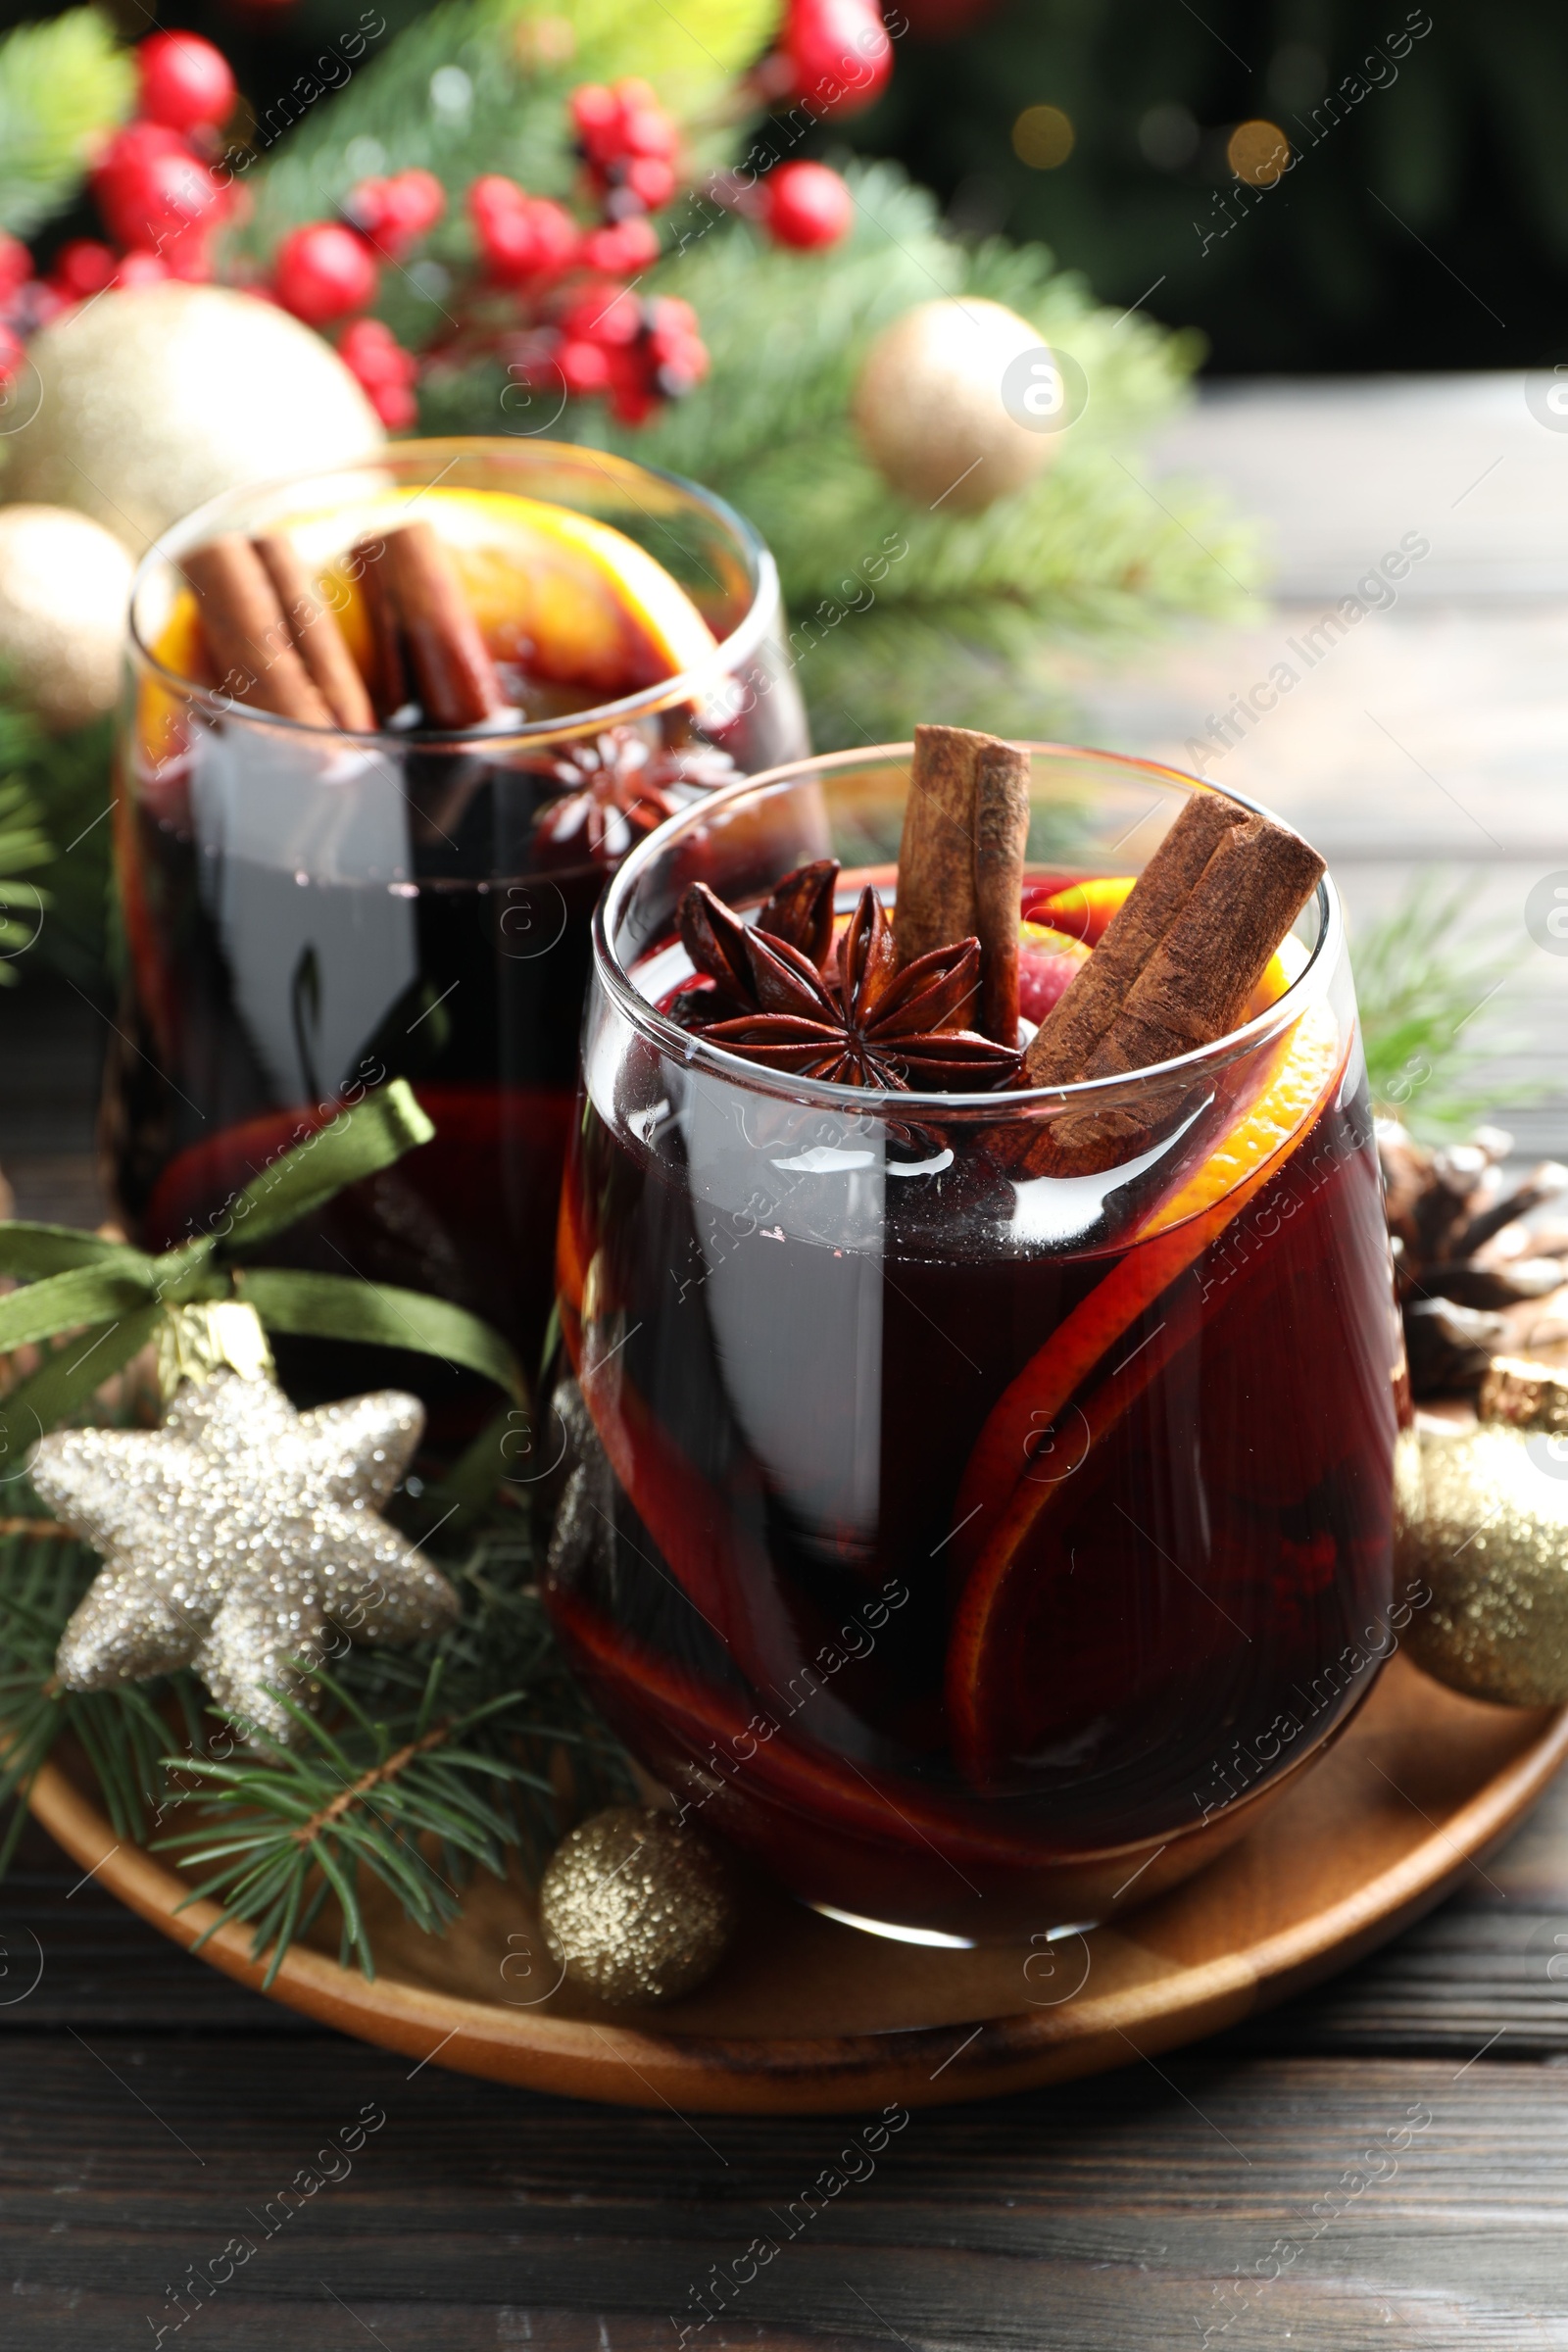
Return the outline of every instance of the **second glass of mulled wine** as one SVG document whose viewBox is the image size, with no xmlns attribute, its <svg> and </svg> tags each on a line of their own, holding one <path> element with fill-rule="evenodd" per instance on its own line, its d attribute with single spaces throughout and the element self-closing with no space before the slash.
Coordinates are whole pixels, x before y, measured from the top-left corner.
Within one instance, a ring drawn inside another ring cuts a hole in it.
<svg viewBox="0 0 1568 2352">
<path fill-rule="evenodd" d="M 596 916 L 582 1090 L 564 1194 L 558 1273 L 563 1341 L 551 1401 L 565 1468 L 547 1583 L 556 1624 L 618 1728 L 694 1821 L 731 1837 L 817 1907 L 919 1940 L 997 1941 L 1107 1917 L 1170 1886 L 1250 1827 L 1361 1701 L 1397 1636 L 1390 1544 L 1395 1452 L 1409 1412 L 1349 970 L 1335 892 L 1305 845 L 1250 807 L 1149 763 L 931 731 L 912 783 L 909 747 L 818 759 L 722 792 L 666 825 L 620 867 Z"/>
<path fill-rule="evenodd" d="M 436 1292 L 499 1324 L 532 1369 L 551 1309 L 554 1220 L 573 1097 L 593 906 L 614 865 L 655 826 L 715 786 L 803 752 L 805 719 L 781 635 L 776 570 L 750 527 L 705 491 L 608 454 L 525 438 L 394 444 L 355 467 L 226 495 L 165 535 L 138 573 L 114 811 L 126 972 L 106 1083 L 104 1133 L 115 1199 L 136 1240 L 160 1250 L 212 1227 L 258 1169 L 367 1088 L 403 1075 L 435 1124 L 435 1139 L 296 1227 L 274 1247 L 284 1262 Z M 427 1399 L 435 1442 L 460 1442 L 494 1401 L 481 1383 L 412 1356 L 394 1370 Z M 284 1372 L 302 1396 L 384 1381 L 385 1359 L 349 1360 L 337 1343 L 288 1340 Z"/>
</svg>

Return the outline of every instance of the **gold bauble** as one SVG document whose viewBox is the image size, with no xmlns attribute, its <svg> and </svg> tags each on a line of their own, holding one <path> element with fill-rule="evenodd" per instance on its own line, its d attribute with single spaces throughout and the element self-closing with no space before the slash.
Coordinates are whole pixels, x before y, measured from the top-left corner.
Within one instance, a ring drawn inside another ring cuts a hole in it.
<svg viewBox="0 0 1568 2352">
<path fill-rule="evenodd" d="M 1004 407 L 1003 381 L 1011 363 L 1046 352 L 1039 330 L 1005 307 L 982 298 L 933 300 L 902 316 L 878 336 L 862 365 L 852 405 L 864 450 L 892 488 L 941 513 L 977 511 L 1033 480 L 1057 453 L 1060 431 L 1031 429 Z"/>
<path fill-rule="evenodd" d="M 163 529 L 214 495 L 253 482 L 326 469 L 372 454 L 384 438 L 380 424 L 356 379 L 321 337 L 271 304 L 229 289 L 169 281 L 105 295 L 38 333 L 28 345 L 30 418 L 7 440 L 0 493 L 7 502 L 39 502 L 80 509 L 139 554 Z"/>
<path fill-rule="evenodd" d="M 722 1865 L 706 1841 L 665 1813 L 624 1806 L 598 1813 L 569 1834 L 548 1865 L 538 1893 L 541 1924 L 553 1954 L 573 1981 L 612 2003 L 675 1999 L 704 1982 L 720 1960 L 736 1926 L 736 1908 Z"/>
<path fill-rule="evenodd" d="M 121 541 L 84 514 L 61 507 L 22 505 L 0 508 L 0 669 L 46 727 L 58 731 L 82 726 L 110 710 L 117 700 L 121 679 L 132 564 Z"/>
<path fill-rule="evenodd" d="M 1396 1567 L 1405 1577 L 1424 1580 L 1433 1596 L 1412 1615 L 1406 1641 L 1413 1659 L 1435 1678 L 1473 1697 L 1526 1707 L 1568 1703 L 1568 1382 L 1547 1367 L 1497 1359 L 1487 1376 L 1481 1401 L 1485 1418 L 1473 1429 L 1420 1431 L 1418 1459 L 1398 1491 Z"/>
</svg>

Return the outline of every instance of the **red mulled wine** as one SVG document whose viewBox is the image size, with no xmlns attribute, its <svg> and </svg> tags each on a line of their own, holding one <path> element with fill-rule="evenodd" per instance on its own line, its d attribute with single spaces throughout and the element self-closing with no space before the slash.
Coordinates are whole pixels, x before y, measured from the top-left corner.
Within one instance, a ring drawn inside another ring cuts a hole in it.
<svg viewBox="0 0 1568 2352">
<path fill-rule="evenodd" d="M 564 1355 L 556 1400 L 575 1465 L 557 1518 L 549 1591 L 559 1626 L 616 1725 L 688 1812 L 758 1854 L 806 1898 L 858 1919 L 981 1941 L 1107 1914 L 1134 1874 L 1140 1900 L 1226 1842 L 1362 1698 L 1397 1634 L 1391 1567 L 1393 1459 L 1405 1404 L 1370 1115 L 1337 926 L 1292 956 L 1298 983 L 1161 1103 L 1155 1148 L 1091 1175 L 1032 1176 L 1019 1135 L 1061 1109 L 1037 1094 L 956 1101 L 814 1087 L 680 1041 L 659 1016 L 687 966 L 638 910 L 638 885 L 679 847 L 661 838 L 612 894 L 587 1026 L 584 1099 L 568 1160 L 558 1260 Z M 618 937 L 631 988 L 604 980 Z"/>
<path fill-rule="evenodd" d="M 148 558 L 135 595 L 132 696 L 120 758 L 115 826 L 127 972 L 106 1085 L 106 1140 L 116 1198 L 135 1238 L 158 1249 L 207 1228 L 263 1163 L 366 1087 L 406 1076 L 437 1128 L 436 1139 L 280 1240 L 277 1260 L 437 1292 L 495 1321 L 532 1365 L 551 1310 L 551 1251 L 589 962 L 589 917 L 607 876 L 647 831 L 719 783 L 801 748 L 801 708 L 776 647 L 777 593 L 766 552 L 713 501 L 630 465 L 543 443 L 415 443 L 328 480 L 244 494 L 193 517 Z M 459 1438 L 488 1402 L 471 1377 L 305 1341 L 282 1344 L 283 1371 L 300 1393 L 335 1394 L 395 1375 L 426 1395 L 436 1442 Z M 280 580 L 300 587 L 271 630 L 255 620 L 256 602 Z M 323 629 L 335 645 L 336 672 L 318 657 Z"/>
</svg>

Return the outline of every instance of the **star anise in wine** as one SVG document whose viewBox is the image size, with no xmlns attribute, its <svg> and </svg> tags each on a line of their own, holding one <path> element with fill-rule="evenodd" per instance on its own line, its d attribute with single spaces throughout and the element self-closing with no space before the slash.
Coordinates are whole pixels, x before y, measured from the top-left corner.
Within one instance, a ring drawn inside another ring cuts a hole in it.
<svg viewBox="0 0 1568 2352">
<path fill-rule="evenodd" d="M 700 743 L 677 749 L 652 746 L 636 728 L 621 725 L 570 744 L 541 764 L 540 774 L 560 795 L 545 806 L 535 821 L 534 844 L 546 861 L 616 865 L 637 842 L 669 817 L 682 804 L 674 792 L 682 784 L 710 791 L 734 780 L 739 772 L 726 754 Z"/>
<path fill-rule="evenodd" d="M 684 893 L 679 911 L 680 935 L 695 967 L 712 986 L 684 993 L 677 1003 L 677 1015 L 696 1027 L 717 1016 L 721 1008 L 756 1011 L 758 1004 L 748 947 L 749 929 L 707 885 L 697 884 Z M 829 858 L 807 863 L 785 876 L 757 914 L 756 929 L 806 956 L 819 973 L 827 959 L 833 939 L 835 887 L 840 869 L 837 860 Z"/>
<path fill-rule="evenodd" d="M 900 970 L 893 935 L 873 888 L 863 890 L 828 972 L 785 938 L 743 924 L 704 883 L 691 885 L 682 904 L 680 928 L 690 956 L 728 1001 L 739 999 L 747 1008 L 735 1016 L 698 1022 L 698 1035 L 764 1066 L 833 1083 L 892 1091 L 928 1090 L 989 1091 L 1016 1074 L 1021 1055 L 956 1024 L 976 997 L 981 952 L 974 938 L 934 950 Z M 791 875 L 774 898 L 809 907 L 807 937 L 821 935 L 820 888 Z M 831 922 L 831 880 L 822 896 Z"/>
</svg>

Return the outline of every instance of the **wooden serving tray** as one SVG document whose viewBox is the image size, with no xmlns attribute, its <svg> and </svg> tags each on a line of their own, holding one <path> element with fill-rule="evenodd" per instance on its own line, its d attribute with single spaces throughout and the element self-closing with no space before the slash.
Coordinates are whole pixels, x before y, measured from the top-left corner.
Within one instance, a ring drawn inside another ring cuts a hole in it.
<svg viewBox="0 0 1568 2352">
<path fill-rule="evenodd" d="M 1396 1655 L 1341 1740 L 1244 1838 L 1195 1878 L 1121 1921 L 1049 1945 L 940 1951 L 878 1938 L 816 1916 L 765 1884 L 753 1889 L 739 1942 L 708 1986 L 665 2010 L 616 2011 L 556 1981 L 524 1887 L 478 1876 L 460 1920 L 443 1939 L 413 1931 L 388 1897 L 366 1902 L 381 1974 L 370 1984 L 321 1949 L 296 1946 L 280 1968 L 271 1996 L 322 2022 L 410 2058 L 511 2083 L 615 2103 L 715 2112 L 798 2113 L 948 2103 L 1090 2074 L 1209 2034 L 1348 1964 L 1431 1907 L 1527 1813 L 1568 1751 L 1568 1709 L 1518 1712 L 1450 1693 Z M 212 1923 L 212 1905 L 176 1909 L 187 1889 L 163 1860 L 118 1842 L 94 1799 L 54 1764 L 36 1782 L 32 1810 L 65 1849 L 130 1908 L 187 1947 Z M 258 1989 L 265 1970 L 250 1958 L 250 1931 L 230 1926 L 212 1935 L 200 1957 Z"/>
</svg>

